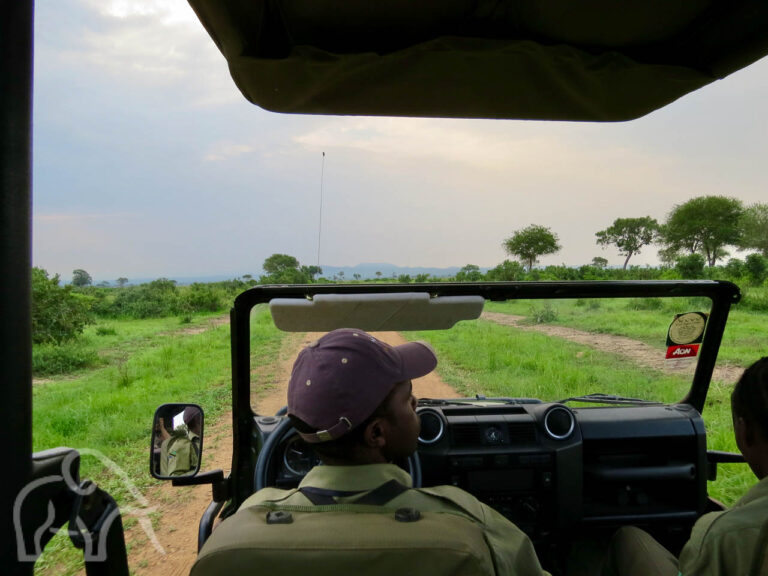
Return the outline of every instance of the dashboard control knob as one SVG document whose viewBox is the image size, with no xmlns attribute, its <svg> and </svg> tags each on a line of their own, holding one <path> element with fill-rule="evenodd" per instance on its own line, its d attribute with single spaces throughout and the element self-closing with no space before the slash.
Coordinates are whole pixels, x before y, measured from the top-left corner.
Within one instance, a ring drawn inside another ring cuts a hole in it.
<svg viewBox="0 0 768 576">
<path fill-rule="evenodd" d="M 487 444 L 496 445 L 503 443 L 503 438 L 502 431 L 498 427 L 492 426 L 486 429 L 484 433 L 484 438 Z"/>
</svg>

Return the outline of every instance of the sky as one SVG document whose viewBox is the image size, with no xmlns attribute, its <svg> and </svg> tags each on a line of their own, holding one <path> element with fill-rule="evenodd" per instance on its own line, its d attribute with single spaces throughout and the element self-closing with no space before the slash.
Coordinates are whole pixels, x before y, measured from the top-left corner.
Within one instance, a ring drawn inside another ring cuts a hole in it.
<svg viewBox="0 0 768 576">
<path fill-rule="evenodd" d="M 36 5 L 33 208 L 33 264 L 69 280 L 74 269 L 86 269 L 96 281 L 138 278 L 260 274 L 264 259 L 274 253 L 292 254 L 303 264 L 317 264 L 321 188 L 323 199 L 319 265 L 344 266 L 373 262 L 415 267 L 494 266 L 507 258 L 501 243 L 515 231 L 532 224 L 547 226 L 558 235 L 563 250 L 540 260 L 540 264 L 582 265 L 601 255 L 613 266 L 624 263 L 616 249 L 596 246 L 594 233 L 608 227 L 616 218 L 650 216 L 662 222 L 674 206 L 700 195 L 728 195 L 749 204 L 768 201 L 768 57 L 637 121 L 612 124 L 482 120 L 333 117 L 273 114 L 246 102 L 229 76 L 226 63 L 185 0 L 37 0 Z M 657 265 L 656 246 L 632 258 L 630 264 Z"/>
</svg>

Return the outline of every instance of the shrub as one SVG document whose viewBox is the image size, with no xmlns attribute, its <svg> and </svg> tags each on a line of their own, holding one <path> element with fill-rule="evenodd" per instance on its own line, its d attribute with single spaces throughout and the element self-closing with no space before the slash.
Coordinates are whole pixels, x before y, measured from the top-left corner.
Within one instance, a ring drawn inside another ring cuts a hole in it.
<svg viewBox="0 0 768 576">
<path fill-rule="evenodd" d="M 35 375 L 45 375 L 64 374 L 87 368 L 97 366 L 100 360 L 96 350 L 84 342 L 67 342 L 60 344 L 41 344 L 33 346 L 32 370 Z"/>
<path fill-rule="evenodd" d="M 738 306 L 755 311 L 764 312 L 768 312 L 768 289 L 762 288 L 751 288 L 743 290 L 742 299 Z"/>
<path fill-rule="evenodd" d="M 182 289 L 179 298 L 179 309 L 188 312 L 214 312 L 224 309 L 224 298 L 220 291 L 212 284 L 195 283 Z"/>
<path fill-rule="evenodd" d="M 178 291 L 175 281 L 162 278 L 149 283 L 137 286 L 125 287 L 119 290 L 114 301 L 113 310 L 114 316 L 126 316 L 138 319 L 164 317 L 176 315 L 179 311 L 179 302 Z"/>
<path fill-rule="evenodd" d="M 34 343 L 54 343 L 58 344 L 73 340 L 81 335 L 85 326 L 93 321 L 89 303 L 89 297 L 73 293 L 70 286 L 59 286 L 59 274 L 49 278 L 47 271 L 40 268 L 32 268 L 31 274 L 32 294 L 32 338 Z"/>
<path fill-rule="evenodd" d="M 505 260 L 503 262 L 490 270 L 489 270 L 486 276 L 489 281 L 517 281 L 522 279 L 525 275 L 525 271 L 522 265 L 515 261 Z"/>
<path fill-rule="evenodd" d="M 768 260 L 760 254 L 751 254 L 746 257 L 745 266 L 744 266 L 747 278 L 752 286 L 760 286 L 768 276 Z"/>
<path fill-rule="evenodd" d="M 679 272 L 683 279 L 700 279 L 705 277 L 704 270 L 705 260 L 703 256 L 699 254 L 690 254 L 680 258 L 676 261 L 675 268 Z"/>
<path fill-rule="evenodd" d="M 558 312 L 549 302 L 545 302 L 541 307 L 531 306 L 529 310 L 530 320 L 532 323 L 539 324 L 552 322 L 556 320 L 558 316 Z"/>
<path fill-rule="evenodd" d="M 632 298 L 627 301 L 626 306 L 627 310 L 633 310 L 638 311 L 642 310 L 646 311 L 661 310 L 664 306 L 664 301 L 660 298 Z"/>
</svg>

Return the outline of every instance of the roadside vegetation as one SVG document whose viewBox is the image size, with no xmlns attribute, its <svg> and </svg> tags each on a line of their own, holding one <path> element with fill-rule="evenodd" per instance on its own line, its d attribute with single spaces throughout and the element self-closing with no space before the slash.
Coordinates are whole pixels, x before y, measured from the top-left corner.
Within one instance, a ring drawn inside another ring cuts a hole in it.
<svg viewBox="0 0 768 576">
<path fill-rule="evenodd" d="M 221 417 L 231 407 L 230 344 L 228 325 L 209 326 L 206 318 L 196 322 L 192 328 L 208 328 L 197 333 L 182 333 L 176 317 L 156 320 L 113 320 L 108 324 L 97 324 L 86 329 L 86 338 L 92 338 L 100 357 L 111 360 L 96 368 L 65 377 L 60 376 L 33 386 L 33 439 L 35 451 L 57 446 L 67 446 L 85 451 L 81 461 L 81 477 L 92 479 L 115 498 L 122 510 L 142 507 L 128 487 L 132 485 L 142 493 L 157 482 L 148 475 L 149 441 L 154 410 L 163 402 L 194 402 L 202 405 L 208 425 Z M 60 534 L 51 543 L 36 566 L 37 574 L 73 574 L 82 568 L 82 553 L 73 548 L 65 535 Z M 267 309 L 261 306 L 253 315 L 251 333 L 254 364 L 275 356 L 283 336 L 273 325 Z M 102 336 L 95 335 L 100 326 L 108 326 L 111 332 Z M 123 521 L 129 526 L 137 520 L 131 516 L 124 516 Z M 113 467 L 108 460 L 117 464 L 120 470 Z"/>
</svg>

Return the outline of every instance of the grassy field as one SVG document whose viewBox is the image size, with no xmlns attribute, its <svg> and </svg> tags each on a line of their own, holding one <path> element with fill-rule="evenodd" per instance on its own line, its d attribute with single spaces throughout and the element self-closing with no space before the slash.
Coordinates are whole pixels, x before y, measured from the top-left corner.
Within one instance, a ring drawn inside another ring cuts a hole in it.
<svg viewBox="0 0 768 576">
<path fill-rule="evenodd" d="M 107 334 L 97 336 L 101 323 L 89 328 L 88 338 L 102 341 L 98 346 L 101 355 L 110 360 L 109 365 L 37 384 L 33 390 L 33 441 L 35 450 L 63 446 L 94 451 L 117 464 L 130 482 L 141 491 L 158 482 L 150 477 L 148 470 L 149 441 L 154 411 L 163 402 L 195 402 L 203 407 L 207 421 L 214 421 L 231 406 L 231 383 L 229 325 L 223 325 L 195 334 L 181 333 L 180 329 L 196 328 L 194 324 L 180 325 L 178 319 L 109 321 Z M 124 479 L 100 457 L 84 456 L 81 463 L 81 477 L 92 479 L 111 494 L 122 507 L 137 505 Z M 38 574 L 72 574 L 82 567 L 82 553 L 74 549 L 65 537 L 57 535 L 35 567 Z M 265 359 L 274 357 L 283 336 L 273 326 L 267 310 L 263 308 L 254 314 L 252 324 L 252 348 Z M 207 320 L 203 318 L 196 323 L 204 327 Z"/>
<path fill-rule="evenodd" d="M 484 310 L 526 316 L 531 316 L 532 312 L 541 315 L 547 306 L 553 316 L 551 323 L 593 332 L 621 335 L 642 341 L 661 350 L 665 349 L 665 336 L 674 314 L 692 311 L 708 311 L 710 307 L 709 301 L 704 299 L 685 299 L 682 304 L 679 298 L 657 299 L 599 300 L 557 300 L 536 302 L 522 301 L 500 303 L 488 302 Z M 731 310 L 718 357 L 718 363 L 729 363 L 745 366 L 768 353 L 766 342 L 768 334 L 768 313 L 735 308 Z"/>
</svg>

